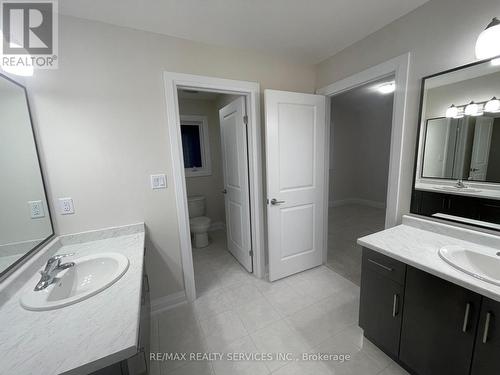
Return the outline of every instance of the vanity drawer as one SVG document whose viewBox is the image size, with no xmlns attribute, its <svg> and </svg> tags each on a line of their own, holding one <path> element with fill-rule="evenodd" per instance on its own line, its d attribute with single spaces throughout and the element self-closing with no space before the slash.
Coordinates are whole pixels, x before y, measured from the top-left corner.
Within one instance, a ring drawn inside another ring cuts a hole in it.
<svg viewBox="0 0 500 375">
<path fill-rule="evenodd" d="M 363 248 L 362 264 L 363 270 L 371 270 L 398 283 L 402 285 L 404 284 L 405 275 L 406 271 L 406 265 L 403 263 L 372 250 L 365 248 Z"/>
</svg>

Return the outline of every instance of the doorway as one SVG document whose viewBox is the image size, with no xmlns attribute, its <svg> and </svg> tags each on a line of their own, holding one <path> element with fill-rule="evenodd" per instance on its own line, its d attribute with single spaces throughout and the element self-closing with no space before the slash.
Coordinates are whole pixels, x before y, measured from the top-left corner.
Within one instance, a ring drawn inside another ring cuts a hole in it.
<svg viewBox="0 0 500 375">
<path fill-rule="evenodd" d="M 239 152 L 241 147 L 223 147 L 225 138 L 239 139 L 246 137 L 246 159 L 247 173 L 239 173 L 238 178 L 246 177 L 246 181 L 240 179 L 236 185 L 234 175 L 229 172 L 225 185 L 212 193 L 219 194 L 218 199 L 212 199 L 213 203 L 225 199 L 223 216 L 219 205 L 219 211 L 206 202 L 206 206 L 216 219 L 225 218 L 211 222 L 208 231 L 208 245 L 224 243 L 225 249 L 231 250 L 231 243 L 225 241 L 226 235 L 211 235 L 210 229 L 215 230 L 227 229 L 228 221 L 233 222 L 239 218 L 242 222 L 246 216 L 249 225 L 235 225 L 230 237 L 235 243 L 250 247 L 245 249 L 248 262 L 243 266 L 255 276 L 261 278 L 264 273 L 264 244 L 261 151 L 260 123 L 258 95 L 260 90 L 258 83 L 231 80 L 177 73 L 164 72 L 166 94 L 167 116 L 170 138 L 173 174 L 173 186 L 176 198 L 182 266 L 187 301 L 193 301 L 197 298 L 193 257 L 193 246 L 197 239 L 191 236 L 191 229 L 188 205 L 188 195 L 202 195 L 195 192 L 208 193 L 200 186 L 194 188 L 188 175 L 198 174 L 198 178 L 207 180 L 215 167 L 213 151 L 215 146 L 211 145 L 209 123 L 208 119 L 204 122 L 203 116 L 195 114 L 181 116 L 180 105 L 190 95 L 199 95 L 218 100 L 221 108 L 229 111 L 223 115 L 222 128 L 218 108 L 212 111 L 212 117 L 216 119 L 219 127 L 221 166 L 222 170 L 241 172 L 241 165 L 236 166 L 230 163 L 226 167 L 222 164 L 224 148 L 227 152 Z M 237 210 L 225 210 L 228 205 L 235 205 L 235 193 L 229 191 L 234 185 L 247 186 L 247 191 L 240 194 L 240 206 L 246 203 L 249 213 L 237 215 Z M 182 127 L 183 122 L 187 128 L 196 125 L 197 129 L 185 128 L 184 141 L 186 148 L 196 146 L 196 151 L 184 156 Z M 237 117 L 241 127 L 237 132 L 232 131 Z M 232 252 L 241 264 L 246 263 L 235 251 Z M 208 141 L 202 137 L 204 125 L 207 129 Z M 198 238 L 198 244 L 203 248 L 203 238 Z M 244 228 L 251 228 L 245 238 Z M 226 128 L 231 131 L 224 131 L 224 119 L 226 119 Z M 203 286 L 204 280 L 199 280 L 198 284 Z M 233 145 L 230 139 L 225 145 Z M 207 222 L 198 224 L 203 227 Z M 241 109 L 234 111 L 235 106 Z M 236 159 L 230 156 L 232 162 Z M 223 194 L 225 189 L 229 194 Z M 228 220 L 228 214 L 233 216 Z M 185 158 L 189 163 L 185 165 Z M 241 157 L 237 160 L 243 161 Z"/>
<path fill-rule="evenodd" d="M 335 271 L 358 285 L 360 284 L 361 270 L 361 248 L 355 243 L 358 238 L 384 229 L 386 213 L 393 107 L 394 99 L 394 76 L 388 76 L 331 97 L 331 111 L 329 189 L 328 242 L 327 265 Z"/>
<path fill-rule="evenodd" d="M 195 285 L 199 296 L 228 286 L 237 277 L 243 279 L 245 272 L 253 273 L 253 259 L 251 239 L 250 204 L 248 170 L 248 151 L 245 96 L 179 88 L 178 92 L 181 135 L 185 176 L 195 280 Z"/>
</svg>

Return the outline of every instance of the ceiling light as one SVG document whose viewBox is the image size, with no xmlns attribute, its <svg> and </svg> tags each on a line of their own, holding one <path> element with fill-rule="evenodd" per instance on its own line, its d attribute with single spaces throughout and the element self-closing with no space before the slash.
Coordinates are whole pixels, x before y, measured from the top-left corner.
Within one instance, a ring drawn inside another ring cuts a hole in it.
<svg viewBox="0 0 500 375">
<path fill-rule="evenodd" d="M 377 88 L 377 90 L 382 94 L 389 94 L 394 92 L 396 87 L 395 82 L 396 81 L 391 81 L 393 82 L 389 82 L 379 85 Z"/>
<path fill-rule="evenodd" d="M 479 105 L 475 103 L 473 101 L 465 107 L 465 115 L 472 116 L 481 116 L 483 113 L 480 109 Z"/>
<path fill-rule="evenodd" d="M 494 97 L 486 103 L 484 107 L 484 111 L 487 112 L 492 113 L 496 113 L 500 112 L 500 100 L 495 97 Z"/>
<path fill-rule="evenodd" d="M 496 56 L 500 56 L 500 20 L 495 17 L 487 26 L 485 30 L 480 34 L 476 42 L 475 52 L 478 59 L 484 59 L 491 58 Z"/>
<path fill-rule="evenodd" d="M 459 108 L 454 105 L 452 105 L 447 109 L 446 113 L 446 117 L 449 118 L 455 118 L 458 116 L 459 112 Z"/>
</svg>

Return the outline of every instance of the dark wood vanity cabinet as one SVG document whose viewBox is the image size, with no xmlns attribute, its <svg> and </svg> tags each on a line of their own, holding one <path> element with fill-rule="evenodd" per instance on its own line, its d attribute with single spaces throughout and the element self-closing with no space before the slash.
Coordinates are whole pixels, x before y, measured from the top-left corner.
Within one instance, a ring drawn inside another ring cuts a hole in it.
<svg viewBox="0 0 500 375">
<path fill-rule="evenodd" d="M 382 349 L 393 358 L 397 358 L 399 350 L 404 289 L 405 265 L 401 263 L 370 250 L 365 249 L 363 253 L 360 303 L 359 324 L 363 329 L 365 336 Z"/>
<path fill-rule="evenodd" d="M 427 216 L 432 216 L 439 213 L 477 220 L 500 224 L 500 200 L 489 199 L 434 192 L 414 190 L 412 194 L 411 208 L 411 212 L 417 214 Z"/>
<path fill-rule="evenodd" d="M 497 320 L 500 319 L 500 303 L 487 298 L 483 298 L 480 315 L 472 366 L 471 375 L 496 375 L 500 374 L 500 322 Z"/>
<path fill-rule="evenodd" d="M 500 375 L 500 320 L 500 303 L 374 251 L 363 248 L 359 324 L 364 331 L 364 335 L 388 355 L 414 375 Z"/>
<path fill-rule="evenodd" d="M 436 375 L 467 375 L 470 371 L 481 303 L 481 296 L 475 293 L 427 273 L 408 266 L 406 275 L 405 294 L 405 307 L 403 318 L 399 359 L 403 364 L 417 374 Z"/>
</svg>

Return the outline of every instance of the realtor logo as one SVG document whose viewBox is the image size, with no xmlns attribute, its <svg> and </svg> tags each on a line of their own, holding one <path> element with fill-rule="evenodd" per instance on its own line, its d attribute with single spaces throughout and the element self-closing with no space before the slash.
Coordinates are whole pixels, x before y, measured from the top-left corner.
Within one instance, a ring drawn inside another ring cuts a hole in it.
<svg viewBox="0 0 500 375">
<path fill-rule="evenodd" d="M 34 68 L 49 69 L 57 68 L 57 1 L 45 0 L 32 0 L 28 2 L 8 0 L 1 0 L 1 17 L 3 38 L 2 43 L 2 56 L 1 65 L 10 67 L 31 66 Z"/>
</svg>

